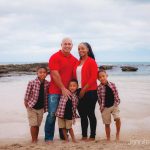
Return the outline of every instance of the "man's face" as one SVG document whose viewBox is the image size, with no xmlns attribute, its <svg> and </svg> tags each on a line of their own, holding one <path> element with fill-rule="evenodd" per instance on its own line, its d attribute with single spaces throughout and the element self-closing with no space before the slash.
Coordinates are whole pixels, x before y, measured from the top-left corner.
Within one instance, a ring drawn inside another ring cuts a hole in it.
<svg viewBox="0 0 150 150">
<path fill-rule="evenodd" d="M 73 46 L 72 41 L 69 39 L 64 39 L 66 40 L 63 40 L 61 45 L 62 49 L 62 52 L 66 54 L 69 54 Z"/>
</svg>

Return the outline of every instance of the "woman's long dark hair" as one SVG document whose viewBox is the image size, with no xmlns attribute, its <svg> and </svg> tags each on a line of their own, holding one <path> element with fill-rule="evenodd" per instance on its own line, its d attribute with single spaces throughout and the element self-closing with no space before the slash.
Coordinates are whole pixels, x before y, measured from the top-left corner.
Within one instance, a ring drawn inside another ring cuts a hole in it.
<svg viewBox="0 0 150 150">
<path fill-rule="evenodd" d="M 95 57 L 90 44 L 86 42 L 82 42 L 82 44 L 83 44 L 88 48 L 89 52 L 88 51 L 88 56 L 94 59 L 95 61 Z"/>
</svg>

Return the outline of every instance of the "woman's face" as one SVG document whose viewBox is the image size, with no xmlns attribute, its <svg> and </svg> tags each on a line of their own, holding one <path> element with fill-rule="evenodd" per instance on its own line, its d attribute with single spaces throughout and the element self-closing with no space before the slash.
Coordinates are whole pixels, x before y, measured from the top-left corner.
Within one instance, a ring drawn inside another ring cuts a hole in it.
<svg viewBox="0 0 150 150">
<path fill-rule="evenodd" d="M 89 52 L 88 48 L 86 46 L 86 44 L 85 46 L 82 42 L 81 44 L 79 44 L 78 48 L 78 52 L 80 57 L 88 56 L 88 52 Z"/>
</svg>

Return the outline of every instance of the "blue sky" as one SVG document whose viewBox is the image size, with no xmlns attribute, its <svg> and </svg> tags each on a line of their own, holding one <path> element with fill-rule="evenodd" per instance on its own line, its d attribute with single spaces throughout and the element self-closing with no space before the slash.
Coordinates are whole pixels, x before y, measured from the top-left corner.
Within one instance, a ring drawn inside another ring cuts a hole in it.
<svg viewBox="0 0 150 150">
<path fill-rule="evenodd" d="M 91 45 L 95 54 L 97 61 L 146 61 L 150 61 L 150 0 L 76 0 L 54 0 L 4 0 L 0 0 L 0 62 L 44 62 L 48 61 L 49 57 L 59 49 L 62 38 L 67 37 L 72 37 L 74 45 L 72 52 L 78 59 L 78 54 L 77 47 L 80 42 L 89 42 Z"/>
</svg>

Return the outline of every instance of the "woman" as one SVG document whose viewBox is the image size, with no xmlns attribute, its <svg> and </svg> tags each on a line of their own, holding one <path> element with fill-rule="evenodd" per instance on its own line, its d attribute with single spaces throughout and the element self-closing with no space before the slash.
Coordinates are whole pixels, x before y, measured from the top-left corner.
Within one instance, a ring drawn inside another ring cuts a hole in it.
<svg viewBox="0 0 150 150">
<path fill-rule="evenodd" d="M 95 60 L 94 54 L 93 54 L 91 46 L 87 43 L 80 43 L 78 47 L 78 51 L 79 53 L 80 59 L 74 70 L 74 77 L 78 80 L 79 88 L 79 98 L 78 111 L 81 118 L 82 139 L 82 140 L 90 140 L 95 140 L 96 130 L 97 121 L 95 115 L 95 107 L 97 100 L 97 84 L 96 79 L 97 81 L 97 76 L 98 68 L 96 63 Z M 88 133 L 87 135 L 89 121 L 90 123 L 90 135 L 89 139 L 88 138 Z"/>
</svg>

